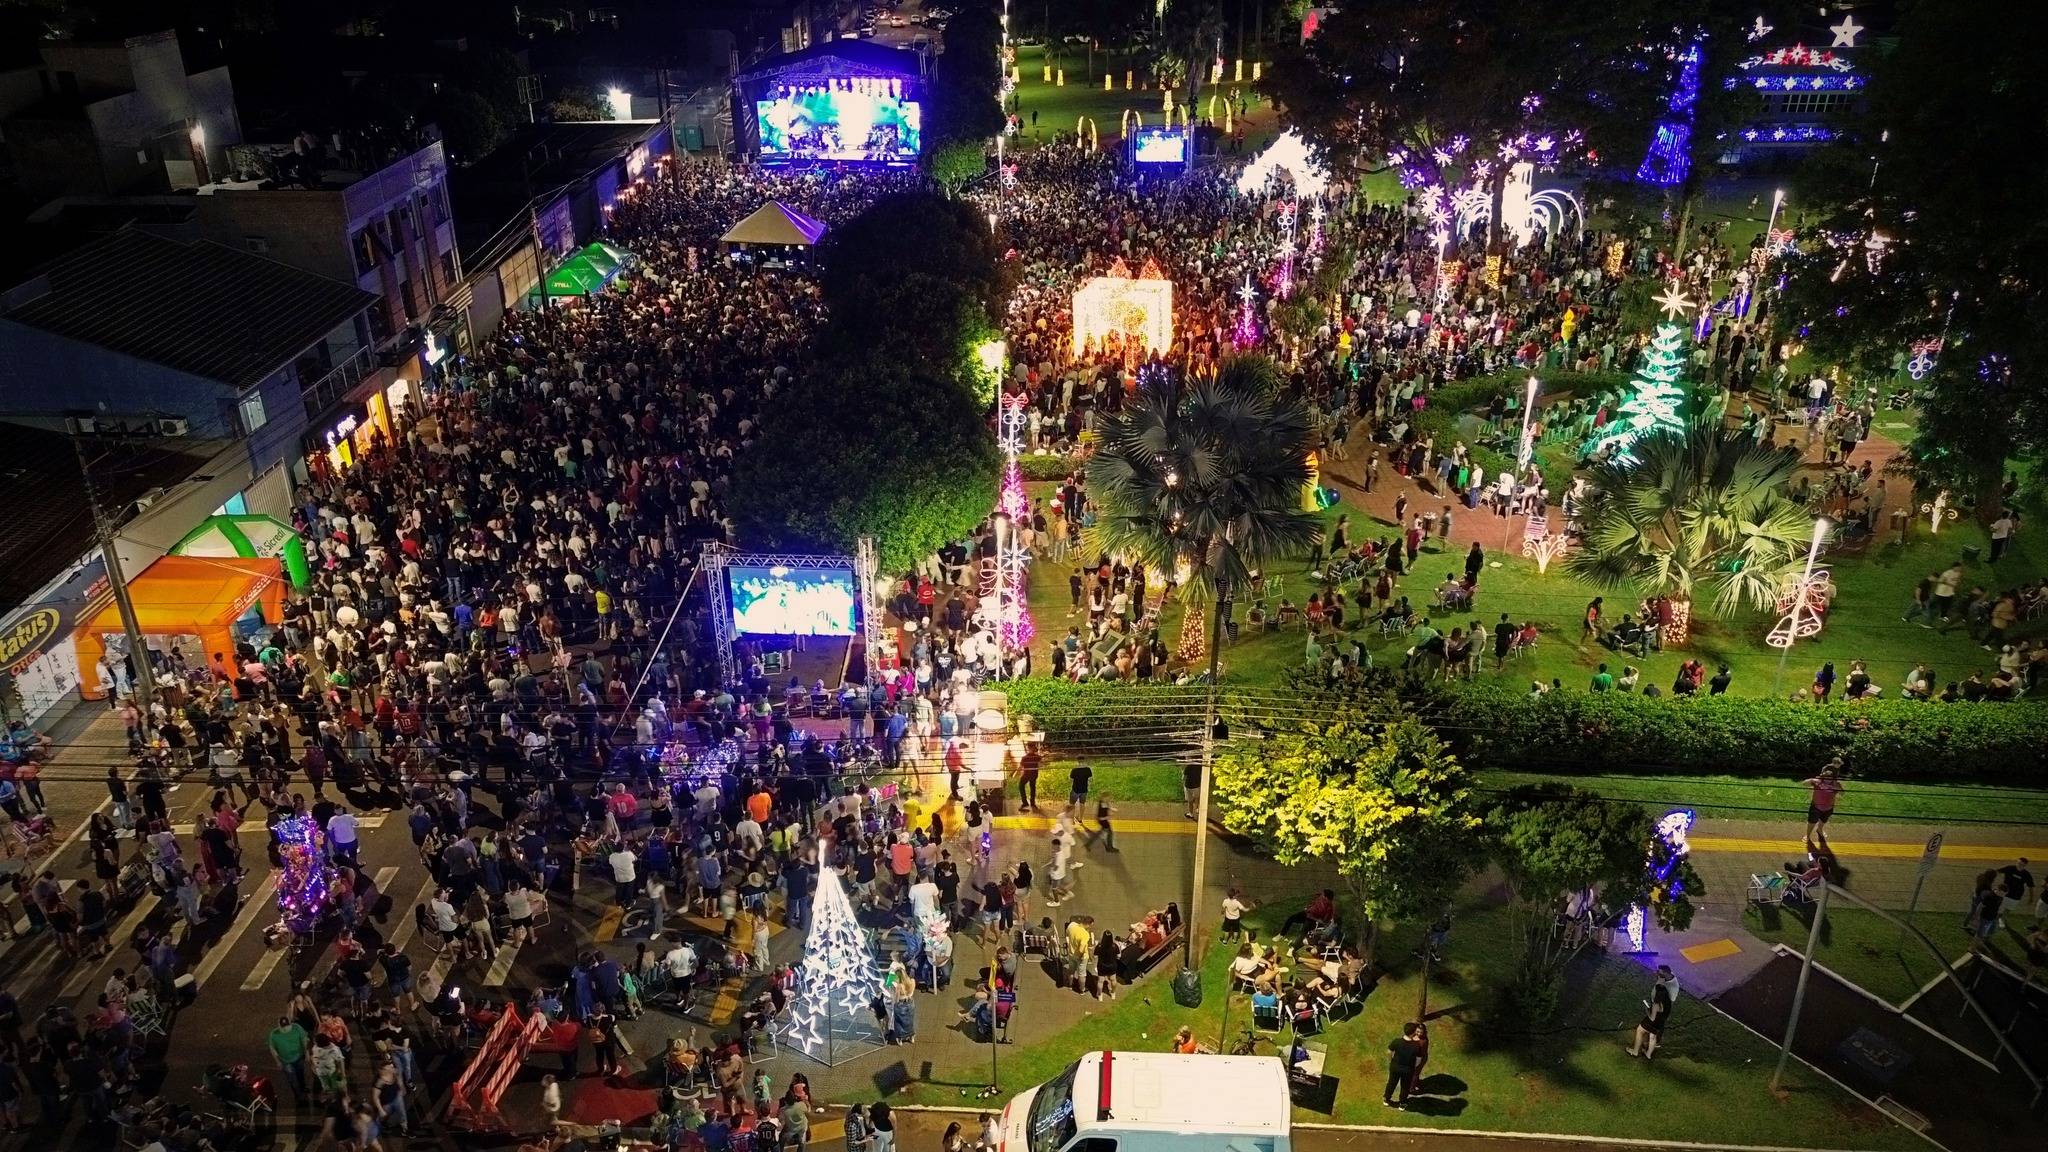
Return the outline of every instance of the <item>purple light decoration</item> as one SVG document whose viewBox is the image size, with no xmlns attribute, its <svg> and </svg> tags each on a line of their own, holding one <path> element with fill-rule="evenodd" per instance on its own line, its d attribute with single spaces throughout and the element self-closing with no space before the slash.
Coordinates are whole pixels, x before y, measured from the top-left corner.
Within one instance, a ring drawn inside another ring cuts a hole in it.
<svg viewBox="0 0 2048 1152">
<path fill-rule="evenodd" d="M 1251 284 L 1251 278 L 1248 273 L 1238 294 L 1240 302 L 1232 333 L 1232 344 L 1241 351 L 1257 344 L 1260 335 L 1255 308 L 1256 293 Z"/>
<path fill-rule="evenodd" d="M 1689 172 L 1691 161 L 1689 149 L 1694 107 L 1698 96 L 1702 46 L 1695 40 L 1676 58 L 1680 66 L 1675 88 L 1667 103 L 1668 115 L 1657 124 L 1650 147 L 1635 176 L 1638 182 L 1661 187 L 1671 187 L 1681 183 Z"/>
<path fill-rule="evenodd" d="M 308 935 L 317 924 L 328 900 L 328 884 L 322 848 L 324 835 L 310 816 L 293 816 L 281 820 L 274 830 L 283 866 L 276 897 L 282 924 L 295 935 Z"/>
<path fill-rule="evenodd" d="M 1028 569 L 1021 556 L 1006 565 L 1001 577 L 1007 584 L 998 627 L 998 642 L 1006 652 L 1020 651 L 1028 647 L 1035 635 L 1035 626 L 1028 608 Z M 1006 466 L 999 497 L 999 508 L 1012 524 L 1021 523 L 1030 514 L 1020 467 L 1013 458 Z"/>
</svg>

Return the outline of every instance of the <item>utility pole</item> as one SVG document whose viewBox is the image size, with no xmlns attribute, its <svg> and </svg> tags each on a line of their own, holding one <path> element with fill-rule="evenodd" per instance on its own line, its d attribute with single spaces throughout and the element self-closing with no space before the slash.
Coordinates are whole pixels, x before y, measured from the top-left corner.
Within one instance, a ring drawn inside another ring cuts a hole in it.
<svg viewBox="0 0 2048 1152">
<path fill-rule="evenodd" d="M 1779 1058 L 1769 1084 L 1773 1092 L 1777 1090 L 1791 1054 L 1803 1005 L 1804 998 L 1828 905 L 1829 894 L 1833 887 L 1832 882 L 1823 879 L 1820 893 L 1794 994 L 1791 1010 Z"/>
<path fill-rule="evenodd" d="M 129 646 L 128 662 L 133 668 L 138 706 L 145 744 L 153 743 L 156 735 L 152 709 L 157 697 L 153 671 L 118 555 L 113 524 L 98 500 L 82 436 L 73 433 L 71 439 L 77 456 L 86 497 L 94 524 L 96 537 Z M 118 686 L 109 684 L 107 689 L 114 692 Z"/>
</svg>

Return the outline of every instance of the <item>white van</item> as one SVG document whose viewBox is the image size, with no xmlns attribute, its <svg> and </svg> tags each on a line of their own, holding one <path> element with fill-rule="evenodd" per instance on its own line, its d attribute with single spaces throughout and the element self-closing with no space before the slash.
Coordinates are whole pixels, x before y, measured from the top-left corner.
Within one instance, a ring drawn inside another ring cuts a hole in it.
<svg viewBox="0 0 2048 1152">
<path fill-rule="evenodd" d="M 1003 1110 L 999 1152 L 1291 1152 L 1289 1084 L 1280 1058 L 1103 1051 L 1086 1055 L 1050 1081 L 1016 1095 Z"/>
</svg>

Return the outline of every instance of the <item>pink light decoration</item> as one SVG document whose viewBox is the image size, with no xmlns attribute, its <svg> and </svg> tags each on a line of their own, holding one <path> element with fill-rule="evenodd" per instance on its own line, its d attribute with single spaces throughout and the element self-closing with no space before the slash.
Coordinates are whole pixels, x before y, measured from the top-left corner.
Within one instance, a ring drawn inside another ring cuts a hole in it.
<svg viewBox="0 0 2048 1152">
<path fill-rule="evenodd" d="M 1257 320 L 1255 304 L 1256 295 L 1248 274 L 1238 294 L 1240 303 L 1232 333 L 1232 344 L 1240 350 L 1250 348 L 1258 342 L 1260 334 Z"/>
</svg>

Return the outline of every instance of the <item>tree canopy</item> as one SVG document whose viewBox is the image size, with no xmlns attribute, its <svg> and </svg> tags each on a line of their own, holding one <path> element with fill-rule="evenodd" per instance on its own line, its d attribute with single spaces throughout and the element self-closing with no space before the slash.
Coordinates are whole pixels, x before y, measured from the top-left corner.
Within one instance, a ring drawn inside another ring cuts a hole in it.
<svg viewBox="0 0 2048 1152">
<path fill-rule="evenodd" d="M 2048 19 L 1987 0 L 1946 0 L 1905 5 L 1891 49 L 1872 53 L 1867 100 L 1840 141 L 1818 157 L 1799 187 L 1803 203 L 1837 206 L 1799 237 L 1799 253 L 1788 258 L 1787 310 L 1805 325 L 1809 349 L 1823 362 L 1844 363 L 1875 377 L 1891 375 L 1917 341 L 1941 341 L 1933 370 L 1921 386 L 1920 417 L 1908 455 L 1917 479 L 1931 488 L 1949 487 L 1975 500 L 1980 517 L 1995 517 L 2006 461 L 2048 444 L 2048 215 L 2042 211 L 2042 190 L 2048 187 L 2048 72 L 2039 65 L 2048 50 Z"/>
<path fill-rule="evenodd" d="M 891 284 L 917 275 L 954 285 L 972 296 L 990 316 L 999 315 L 1010 285 L 994 235 L 985 218 L 972 205 L 925 191 L 886 195 L 850 221 L 829 231 L 822 247 L 825 269 L 823 288 L 828 304 L 836 307 L 886 289 Z"/>
<path fill-rule="evenodd" d="M 1368 949 L 1378 923 L 1441 913 L 1481 856 L 1481 823 L 1471 794 L 1469 774 L 1428 727 L 1387 707 L 1371 712 L 1352 712 L 1332 720 L 1303 721 L 1278 728 L 1265 740 L 1240 740 L 1216 759 L 1213 776 L 1216 806 L 1225 828 L 1255 840 L 1285 866 L 1319 861 L 1334 865 L 1349 891 L 1362 942 Z"/>
</svg>

